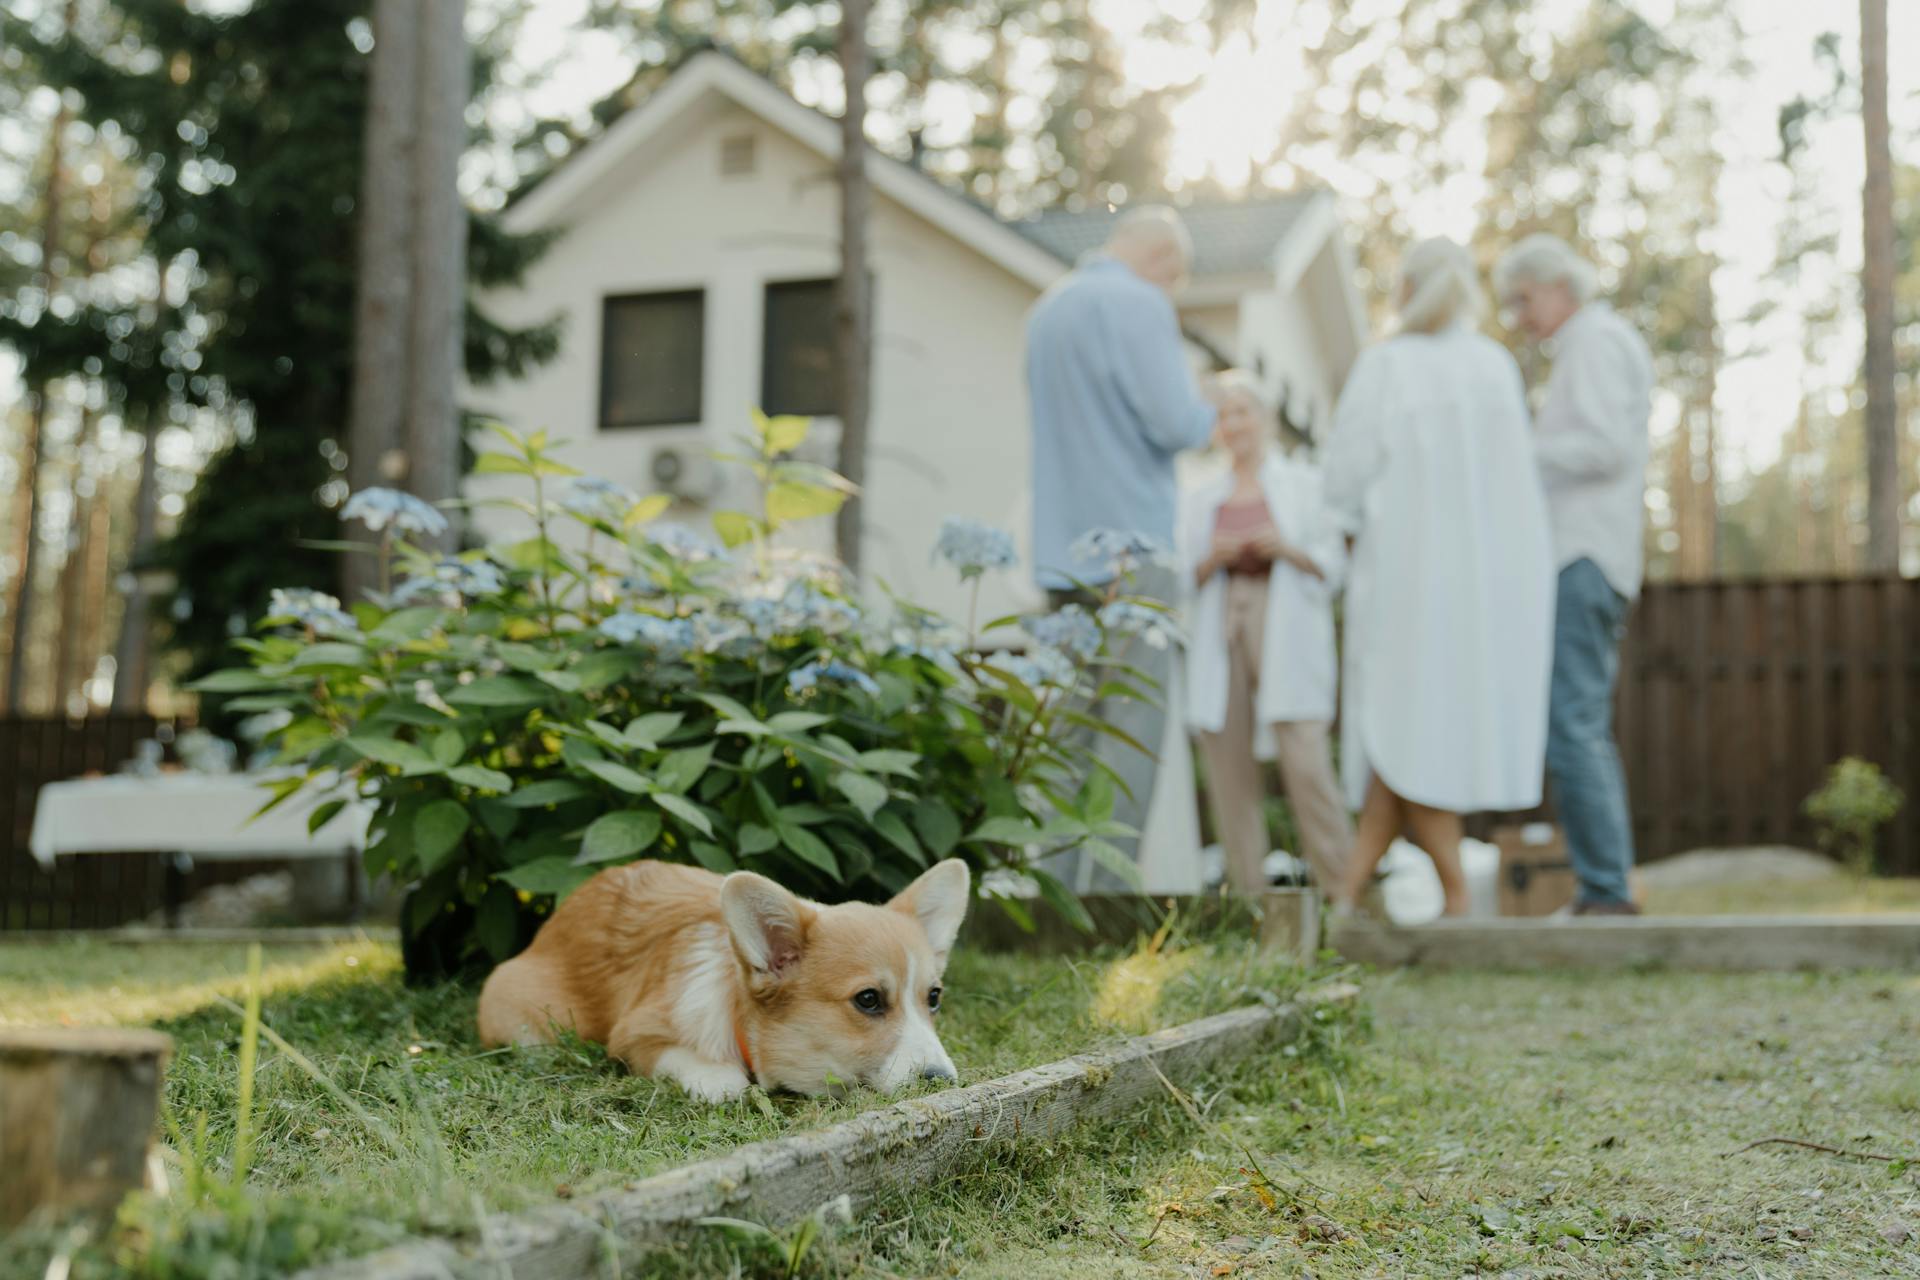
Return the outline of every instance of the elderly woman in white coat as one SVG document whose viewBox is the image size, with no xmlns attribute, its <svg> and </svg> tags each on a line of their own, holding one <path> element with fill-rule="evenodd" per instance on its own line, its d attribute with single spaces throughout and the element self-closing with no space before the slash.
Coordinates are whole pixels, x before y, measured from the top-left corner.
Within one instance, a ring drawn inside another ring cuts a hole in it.
<svg viewBox="0 0 1920 1280">
<path fill-rule="evenodd" d="M 1330 760 L 1329 727 L 1335 713 L 1337 676 L 1332 600 L 1345 566 L 1344 538 L 1325 513 L 1318 469 L 1287 457 L 1276 448 L 1276 415 L 1253 378 L 1232 370 L 1215 383 L 1219 414 L 1215 438 L 1231 468 L 1183 497 L 1179 536 L 1189 596 L 1185 691 L 1188 723 L 1202 745 L 1216 826 L 1224 845 L 1229 882 L 1238 893 L 1259 893 L 1268 883 L 1262 864 L 1269 850 L 1264 810 L 1263 761 L 1276 760 L 1313 877 L 1328 892 L 1338 887 L 1353 828 Z"/>
<path fill-rule="evenodd" d="M 1340 903 L 1355 910 L 1381 857 L 1403 831 L 1435 861 L 1449 915 L 1465 914 L 1469 900 L 1459 862 L 1461 813 L 1532 808 L 1541 798 L 1554 601 L 1552 548 L 1519 370 L 1507 350 L 1474 327 L 1485 304 L 1472 259 L 1460 245 L 1438 238 L 1414 246 L 1402 264 L 1399 334 L 1365 351 L 1349 373 L 1326 452 L 1326 492 L 1335 518 L 1355 540 L 1347 601 L 1342 764 L 1349 792 L 1362 811 Z"/>
</svg>

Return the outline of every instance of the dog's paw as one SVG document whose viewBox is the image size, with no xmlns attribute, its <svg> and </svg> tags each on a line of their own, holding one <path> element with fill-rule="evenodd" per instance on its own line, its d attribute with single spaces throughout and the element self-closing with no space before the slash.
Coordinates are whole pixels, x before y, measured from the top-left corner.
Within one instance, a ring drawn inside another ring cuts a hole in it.
<svg viewBox="0 0 1920 1280">
<path fill-rule="evenodd" d="M 744 1069 L 738 1065 L 714 1063 L 700 1058 L 684 1050 L 674 1049 L 662 1054 L 655 1066 L 655 1074 L 672 1080 L 678 1084 L 692 1097 L 704 1102 L 715 1103 L 737 1099 L 745 1093 L 750 1083 Z"/>
</svg>

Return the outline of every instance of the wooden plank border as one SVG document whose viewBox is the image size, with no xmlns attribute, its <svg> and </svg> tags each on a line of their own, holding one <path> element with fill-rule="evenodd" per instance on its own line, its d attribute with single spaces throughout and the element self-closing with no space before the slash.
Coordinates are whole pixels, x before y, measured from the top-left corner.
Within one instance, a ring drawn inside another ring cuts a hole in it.
<svg viewBox="0 0 1920 1280">
<path fill-rule="evenodd" d="M 774 1226 L 794 1221 L 845 1194 L 857 1209 L 889 1194 L 929 1184 L 1019 1143 L 1041 1143 L 1070 1127 L 1121 1116 L 1165 1092 L 1161 1076 L 1179 1082 L 1214 1064 L 1302 1034 L 1316 1005 L 1351 999 L 1356 990 L 1347 985 L 1285 1005 L 1239 1009 L 990 1081 L 898 1103 L 813 1132 L 745 1145 L 725 1155 L 664 1171 L 617 1190 L 570 1203 L 486 1219 L 477 1243 L 463 1247 L 444 1240 L 419 1241 L 300 1273 L 307 1280 L 437 1280 L 469 1273 L 531 1280 L 599 1274 L 610 1244 L 626 1262 L 630 1251 L 666 1247 L 694 1230 L 703 1216 L 748 1217 Z"/>
</svg>

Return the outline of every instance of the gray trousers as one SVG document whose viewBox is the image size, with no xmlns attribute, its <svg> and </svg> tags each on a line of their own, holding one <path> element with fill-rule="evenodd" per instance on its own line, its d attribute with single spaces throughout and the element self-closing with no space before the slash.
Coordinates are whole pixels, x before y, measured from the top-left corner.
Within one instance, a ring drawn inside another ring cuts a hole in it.
<svg viewBox="0 0 1920 1280">
<path fill-rule="evenodd" d="M 1073 727 L 1068 739 L 1106 762 L 1125 784 L 1116 790 L 1113 820 L 1143 830 L 1153 796 L 1159 751 L 1164 732 L 1176 652 L 1175 648 L 1154 649 L 1138 638 L 1124 643 L 1117 656 L 1118 662 L 1145 673 L 1158 687 L 1149 701 L 1113 696 L 1080 705 L 1088 714 L 1124 732 L 1147 749 L 1145 753 L 1123 741 L 1079 726 Z M 1132 893 L 1136 888 L 1075 847 L 1046 857 L 1040 865 L 1076 893 Z M 1152 565 L 1136 571 L 1126 595 L 1172 605 L 1177 598 L 1176 570 Z M 1076 591 L 1049 591 L 1049 604 L 1056 609 L 1077 602 L 1093 610 L 1099 603 Z M 1140 861 L 1137 836 L 1111 840 L 1137 865 Z"/>
</svg>

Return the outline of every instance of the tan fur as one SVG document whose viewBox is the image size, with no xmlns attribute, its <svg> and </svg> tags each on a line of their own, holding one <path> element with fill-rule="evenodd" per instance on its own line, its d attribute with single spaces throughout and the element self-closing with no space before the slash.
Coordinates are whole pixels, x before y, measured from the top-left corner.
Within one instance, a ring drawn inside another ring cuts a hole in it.
<svg viewBox="0 0 1920 1280">
<path fill-rule="evenodd" d="M 754 1076 L 763 1086 L 813 1093 L 857 1083 L 896 1088 L 910 1075 L 953 1072 L 925 1010 L 928 988 L 938 985 L 968 895 L 965 865 L 951 859 L 932 869 L 885 907 L 855 903 L 826 907 L 797 898 L 762 877 L 741 873 L 725 878 L 701 869 L 647 861 L 602 871 L 562 902 L 525 952 L 496 969 L 481 992 L 478 1012 L 480 1036 L 487 1045 L 548 1042 L 558 1026 L 605 1045 L 637 1074 L 670 1076 L 701 1098 L 735 1097 L 747 1083 L 734 1029 L 747 1040 Z M 886 1014 L 876 1017 L 855 1007 L 855 995 L 871 987 L 885 996 Z"/>
</svg>

